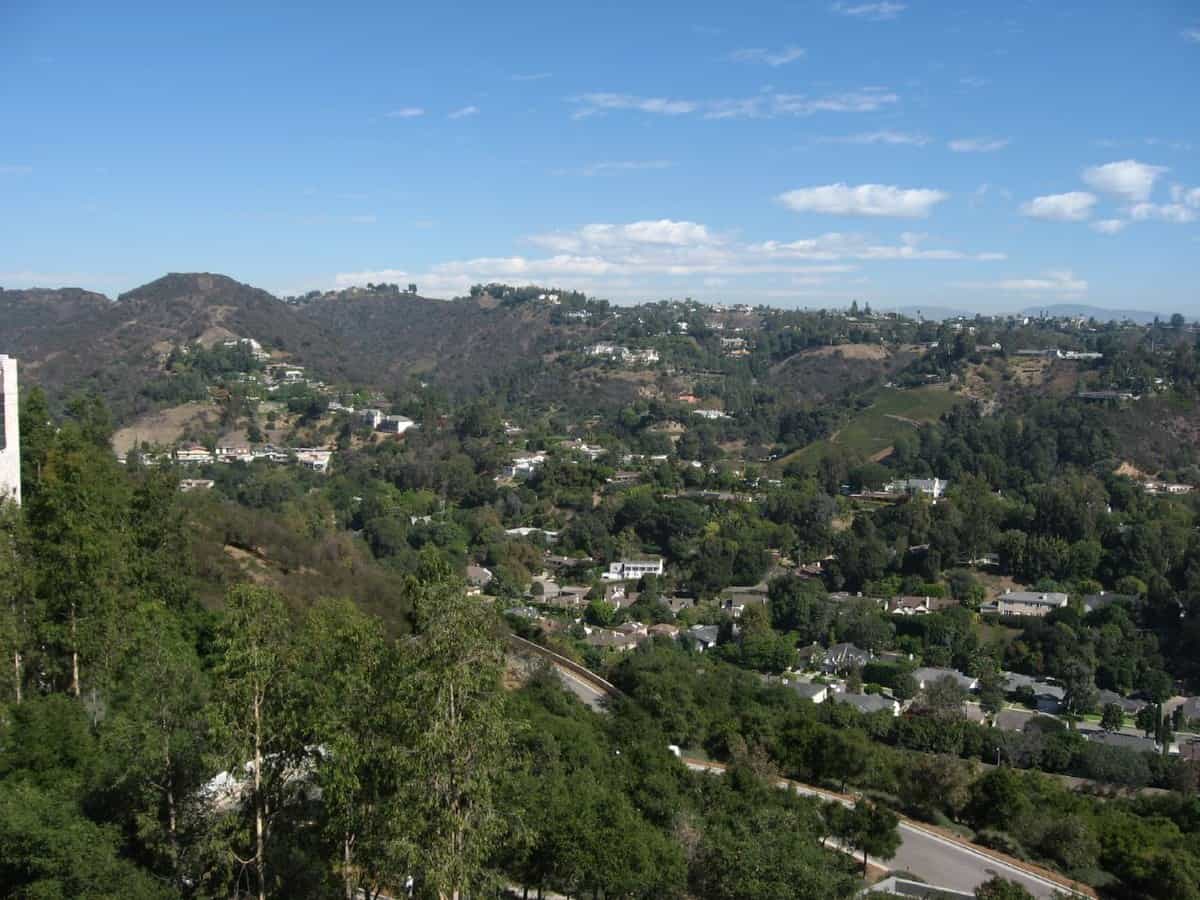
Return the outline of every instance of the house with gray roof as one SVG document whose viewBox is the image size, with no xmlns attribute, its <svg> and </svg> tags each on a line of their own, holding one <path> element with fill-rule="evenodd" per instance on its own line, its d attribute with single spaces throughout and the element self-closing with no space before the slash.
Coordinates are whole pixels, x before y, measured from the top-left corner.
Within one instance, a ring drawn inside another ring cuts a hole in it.
<svg viewBox="0 0 1200 900">
<path fill-rule="evenodd" d="M 900 703 L 893 698 L 878 694 L 837 694 L 836 702 L 850 705 L 864 713 L 871 713 L 885 711 L 889 712 L 894 716 L 898 716 L 900 711 Z"/>
<path fill-rule="evenodd" d="M 792 681 L 787 684 L 797 695 L 816 704 L 824 702 L 831 694 L 830 686 L 814 682 Z"/>
<path fill-rule="evenodd" d="M 1161 748 L 1154 740 L 1148 738 L 1116 732 L 1096 731 L 1086 734 L 1089 742 L 1115 747 L 1137 752 L 1158 753 Z"/>
<path fill-rule="evenodd" d="M 923 667 L 913 671 L 913 675 L 917 682 L 919 689 L 923 690 L 934 683 L 948 677 L 953 680 L 966 691 L 975 690 L 978 686 L 978 679 L 948 668 Z"/>
<path fill-rule="evenodd" d="M 1126 715 L 1135 716 L 1146 704 L 1146 700 L 1126 697 L 1107 689 L 1101 689 L 1098 694 L 1097 708 L 1102 708 L 1110 703 L 1117 705 Z"/>
<path fill-rule="evenodd" d="M 1068 603 L 1068 594 L 1061 592 L 1007 591 L 995 598 L 994 609 L 1001 615 L 1043 617 L 1053 610 L 1066 607 Z"/>
<path fill-rule="evenodd" d="M 822 667 L 825 671 L 836 672 L 863 666 L 873 658 L 870 651 L 859 648 L 851 643 L 839 643 L 831 646 L 825 652 Z"/>
<path fill-rule="evenodd" d="M 696 648 L 699 652 L 703 652 L 717 644 L 719 631 L 719 627 L 715 625 L 695 625 L 685 633 L 693 642 Z"/>
</svg>

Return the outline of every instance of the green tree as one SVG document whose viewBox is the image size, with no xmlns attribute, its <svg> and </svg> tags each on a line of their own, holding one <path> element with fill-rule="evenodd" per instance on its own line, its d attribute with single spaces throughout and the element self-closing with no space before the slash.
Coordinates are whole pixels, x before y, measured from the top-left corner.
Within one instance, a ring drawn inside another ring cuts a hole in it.
<svg viewBox="0 0 1200 900">
<path fill-rule="evenodd" d="M 988 881 L 980 885 L 974 892 L 976 900 L 1034 900 L 1034 896 L 1018 883 L 1004 879 L 999 876 L 992 876 Z"/>
<path fill-rule="evenodd" d="M 346 899 L 352 900 L 360 890 L 373 897 L 390 875 L 395 884 L 405 875 L 391 854 L 392 822 L 406 815 L 395 803 L 399 785 L 394 784 L 403 752 L 399 715 L 388 685 L 396 674 L 380 622 L 367 617 L 347 600 L 321 600 L 309 611 L 296 639 L 290 716 L 306 747 L 320 747 L 313 760 L 315 779 L 321 790 L 321 827 L 332 853 L 332 868 L 340 874 Z"/>
<path fill-rule="evenodd" d="M 1005 700 L 1005 678 L 996 666 L 990 664 L 980 675 L 978 680 L 979 688 L 979 701 L 982 709 L 988 716 L 994 716 L 1003 708 Z"/>
<path fill-rule="evenodd" d="M 243 805 L 251 812 L 253 835 L 251 852 L 246 856 L 229 847 L 239 863 L 252 869 L 257 897 L 263 900 L 273 891 L 267 868 L 267 844 L 270 821 L 283 805 L 287 768 L 297 755 L 293 737 L 287 727 L 289 632 L 288 618 L 280 597 L 268 588 L 240 584 L 227 594 L 225 615 L 217 639 L 218 662 L 214 674 L 213 718 L 216 734 L 217 761 L 231 774 L 249 770 L 248 802 Z"/>
<path fill-rule="evenodd" d="M 129 806 L 129 814 L 139 841 L 157 870 L 175 884 L 180 883 L 185 830 L 197 817 L 197 791 L 203 780 L 202 756 L 207 739 L 203 713 L 207 688 L 198 657 L 180 629 L 178 620 L 159 604 L 144 603 L 131 622 L 132 632 L 129 650 L 120 667 L 113 698 L 114 711 L 105 721 L 100 743 L 105 752 L 102 778 Z"/>
<path fill-rule="evenodd" d="M 1135 724 L 1147 737 L 1155 733 L 1158 728 L 1158 712 L 1157 707 L 1153 704 L 1145 704 L 1135 715 Z"/>
<path fill-rule="evenodd" d="M 26 561 L 24 551 L 24 530 L 19 508 L 14 504 L 0 499 L 0 649 L 6 662 L 11 662 L 11 694 L 13 703 L 22 703 L 27 656 L 36 645 L 36 628 L 39 618 L 32 573 Z"/>
<path fill-rule="evenodd" d="M 858 800 L 847 821 L 844 838 L 851 847 L 863 852 L 863 874 L 866 875 L 869 855 L 884 860 L 891 859 L 899 848 L 901 840 L 898 827 L 899 823 L 898 817 L 888 809 L 866 800 Z"/>
<path fill-rule="evenodd" d="M 412 846 L 422 848 L 416 863 L 426 886 L 441 898 L 457 898 L 485 881 L 484 865 L 502 831 L 495 795 L 496 779 L 507 760 L 511 732 L 503 714 L 504 695 L 501 683 L 505 654 L 497 634 L 497 622 L 493 609 L 465 595 L 465 586 L 452 576 L 446 566 L 427 559 L 423 560 L 421 578 L 412 580 L 409 588 L 417 620 L 418 638 L 412 645 L 407 674 L 400 687 L 407 720 L 405 730 L 409 742 L 401 770 L 416 828 Z"/>
<path fill-rule="evenodd" d="M 1123 709 L 1116 703 L 1109 702 L 1104 705 L 1101 712 L 1101 725 L 1102 729 L 1108 732 L 1117 732 L 1124 726 L 1125 720 L 1125 714 Z"/>
<path fill-rule="evenodd" d="M 946 718 L 961 716 L 967 696 L 967 691 L 952 675 L 945 675 L 933 682 L 926 684 L 920 700 L 921 706 L 931 712 L 936 716 Z"/>
<path fill-rule="evenodd" d="M 920 689 L 917 680 L 911 672 L 901 672 L 894 677 L 892 685 L 892 692 L 894 697 L 901 701 L 909 700 L 918 695 Z"/>
</svg>

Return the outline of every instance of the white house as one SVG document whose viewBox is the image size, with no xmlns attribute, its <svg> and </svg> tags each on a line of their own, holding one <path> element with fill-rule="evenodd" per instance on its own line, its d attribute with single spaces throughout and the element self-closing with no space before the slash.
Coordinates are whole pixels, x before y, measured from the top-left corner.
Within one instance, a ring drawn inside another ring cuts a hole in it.
<svg viewBox="0 0 1200 900">
<path fill-rule="evenodd" d="M 694 415 L 711 420 L 730 418 L 728 414 L 722 410 L 716 409 L 696 409 L 692 411 Z"/>
<path fill-rule="evenodd" d="M 383 415 L 375 428 L 382 432 L 398 434 L 403 434 L 415 424 L 411 419 L 401 415 Z"/>
<path fill-rule="evenodd" d="M 381 410 L 372 408 L 367 408 L 359 411 L 358 417 L 363 424 L 369 427 L 373 430 L 379 427 L 384 415 Z"/>
<path fill-rule="evenodd" d="M 902 479 L 887 483 L 884 487 L 885 492 L 892 494 L 922 494 L 935 499 L 941 498 L 948 486 L 948 482 L 935 477 L 931 479 L 915 478 Z"/>
<path fill-rule="evenodd" d="M 664 562 L 662 558 L 647 560 L 621 560 L 610 563 L 609 570 L 605 574 L 606 580 L 635 580 L 647 575 L 654 575 L 661 576 L 664 572 Z"/>
<path fill-rule="evenodd" d="M 995 602 L 996 610 L 1000 615 L 1029 616 L 1042 617 L 1054 609 L 1067 607 L 1068 595 L 1062 592 L 1039 592 L 1007 590 L 997 597 Z"/>
<path fill-rule="evenodd" d="M 175 459 L 178 464 L 202 464 L 214 462 L 214 455 L 204 447 L 194 444 L 179 448 L 175 452 Z"/>
<path fill-rule="evenodd" d="M 324 449 L 309 448 L 295 450 L 297 462 L 302 466 L 323 474 L 327 472 L 332 455 L 332 451 Z"/>
<path fill-rule="evenodd" d="M 539 452 L 535 454 L 515 457 L 511 463 L 504 468 L 504 475 L 511 478 L 528 477 L 539 467 L 544 464 L 547 454 Z"/>
<path fill-rule="evenodd" d="M 19 396 L 17 360 L 6 355 L 0 355 L 0 498 L 10 498 L 19 505 L 21 501 L 21 481 L 19 415 Z"/>
</svg>

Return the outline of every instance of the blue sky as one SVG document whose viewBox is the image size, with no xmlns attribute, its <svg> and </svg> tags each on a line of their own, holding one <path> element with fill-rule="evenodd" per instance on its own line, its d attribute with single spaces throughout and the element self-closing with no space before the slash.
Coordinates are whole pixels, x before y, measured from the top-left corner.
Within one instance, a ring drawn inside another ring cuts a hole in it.
<svg viewBox="0 0 1200 900">
<path fill-rule="evenodd" d="M 31 4 L 0 0 L 0 286 L 77 285 L 117 293 L 170 271 L 218 271 L 280 293 L 383 280 L 417 283 L 428 296 L 451 296 L 487 279 L 575 287 L 620 301 L 680 297 L 818 307 L 866 300 L 878 306 L 923 305 L 999 310 L 1066 302 L 1200 313 L 1200 4 L 1193 2 L 889 2 L 398 4 Z"/>
</svg>

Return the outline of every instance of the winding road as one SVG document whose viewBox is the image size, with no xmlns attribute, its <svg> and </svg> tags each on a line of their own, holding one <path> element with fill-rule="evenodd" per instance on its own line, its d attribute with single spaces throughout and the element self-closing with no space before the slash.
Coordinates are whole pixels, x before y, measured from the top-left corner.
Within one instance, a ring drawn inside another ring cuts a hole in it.
<svg viewBox="0 0 1200 900">
<path fill-rule="evenodd" d="M 944 834 L 928 826 L 902 817 L 899 825 L 901 844 L 894 858 L 888 861 L 870 860 L 881 868 L 913 873 L 933 885 L 952 890 L 969 892 L 996 875 L 1018 883 L 1040 900 L 1046 900 L 1060 894 L 1077 897 L 1095 897 L 1094 892 L 1053 873 L 1003 856 L 995 852 Z M 606 680 L 571 661 L 542 647 L 514 636 L 510 641 L 518 652 L 535 654 L 550 661 L 565 687 L 593 709 L 603 710 L 608 699 L 619 694 L 618 690 Z M 855 798 L 782 778 L 777 786 L 800 794 L 853 805 Z M 723 764 L 685 757 L 681 760 L 691 770 L 719 774 L 725 771 Z"/>
</svg>

